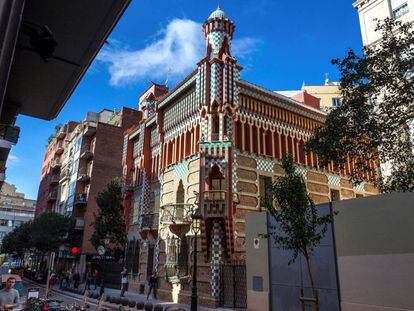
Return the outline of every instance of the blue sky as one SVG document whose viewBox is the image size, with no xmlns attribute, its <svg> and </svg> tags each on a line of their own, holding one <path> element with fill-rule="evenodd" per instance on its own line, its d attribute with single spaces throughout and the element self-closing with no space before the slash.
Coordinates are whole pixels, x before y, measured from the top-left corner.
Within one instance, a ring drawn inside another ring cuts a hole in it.
<svg viewBox="0 0 414 311">
<path fill-rule="evenodd" d="M 87 111 L 99 111 L 104 108 L 137 107 L 138 97 L 151 80 L 163 84 L 168 78 L 168 85 L 172 87 L 194 68 L 204 52 L 203 37 L 200 26 L 217 6 L 218 1 L 168 0 L 154 2 L 149 0 L 133 0 L 110 37 L 109 44 L 105 46 L 57 118 L 51 121 L 46 121 L 20 115 L 17 122 L 21 129 L 21 135 L 18 144 L 13 147 L 8 161 L 6 182 L 15 184 L 20 192 L 24 192 L 28 198 L 36 198 L 42 161 L 47 139 L 56 124 L 83 119 Z M 360 50 L 362 45 L 357 13 L 350 0 L 290 1 L 262 0 L 220 0 L 220 5 L 236 26 L 233 42 L 233 53 L 244 68 L 241 74 L 242 78 L 274 90 L 299 89 L 303 81 L 307 84 L 319 84 L 323 83 L 325 73 L 329 73 L 330 81 L 338 80 L 338 73 L 331 63 L 331 59 L 344 56 L 348 49 Z"/>
</svg>

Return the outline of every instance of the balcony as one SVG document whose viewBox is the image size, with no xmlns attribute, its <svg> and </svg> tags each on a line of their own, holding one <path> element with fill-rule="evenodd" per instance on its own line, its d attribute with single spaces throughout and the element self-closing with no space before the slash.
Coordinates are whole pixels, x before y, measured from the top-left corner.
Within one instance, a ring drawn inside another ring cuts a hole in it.
<svg viewBox="0 0 414 311">
<path fill-rule="evenodd" d="M 86 146 L 82 148 L 80 154 L 80 158 L 88 160 L 92 158 L 93 156 L 93 155 L 92 151 L 91 151 L 89 146 Z"/>
<path fill-rule="evenodd" d="M 57 191 L 53 191 L 49 193 L 47 197 L 47 200 L 50 201 L 56 201 L 57 199 Z"/>
<path fill-rule="evenodd" d="M 194 205 L 192 204 L 178 203 L 176 204 L 171 204 L 165 205 L 161 207 L 161 217 L 160 221 L 162 224 L 177 225 L 187 225 L 191 224 L 191 216 Z"/>
<path fill-rule="evenodd" d="M 54 159 L 51 165 L 51 168 L 55 170 L 60 169 L 61 165 L 60 160 L 58 159 Z"/>
<path fill-rule="evenodd" d="M 65 130 L 64 129 L 63 127 L 62 129 L 61 129 L 57 132 L 56 137 L 57 139 L 61 139 L 65 138 L 66 134 Z"/>
<path fill-rule="evenodd" d="M 159 216 L 158 213 L 147 213 L 141 215 L 142 219 L 141 226 L 141 230 L 148 230 L 157 229 L 158 227 L 158 220 Z"/>
<path fill-rule="evenodd" d="M 225 201 L 226 199 L 226 197 L 227 191 L 221 190 L 212 190 L 208 191 L 204 191 L 204 201 Z"/>
<path fill-rule="evenodd" d="M 76 230 L 83 230 L 84 228 L 85 223 L 84 218 L 76 218 L 75 229 Z"/>
<path fill-rule="evenodd" d="M 77 194 L 76 194 L 74 202 L 75 205 L 83 205 L 87 204 L 88 200 L 88 194 L 86 193 L 79 193 Z"/>
<path fill-rule="evenodd" d="M 209 191 L 205 191 L 203 195 L 204 201 L 203 207 L 204 217 L 207 218 L 225 218 L 227 214 L 226 209 L 226 202 L 227 192 L 222 190 L 211 190 Z"/>
<path fill-rule="evenodd" d="M 0 124 L 0 147 L 10 149 L 12 145 L 17 143 L 19 137 L 20 129 L 19 127 L 10 125 L 6 125 Z"/>
<path fill-rule="evenodd" d="M 71 174 L 71 167 L 65 167 L 61 172 L 60 177 L 60 181 L 58 182 L 62 182 L 65 181 L 65 180 L 70 178 Z"/>
<path fill-rule="evenodd" d="M 79 169 L 77 180 L 81 182 L 88 182 L 90 180 L 91 172 L 91 168 L 89 167 L 84 167 Z"/>
<path fill-rule="evenodd" d="M 63 144 L 60 140 L 56 145 L 55 150 L 55 154 L 59 155 L 63 153 L 64 149 L 63 146 Z"/>
<path fill-rule="evenodd" d="M 59 183 L 60 179 L 60 175 L 52 175 L 51 180 L 50 178 L 50 183 L 51 185 L 55 185 Z"/>
<path fill-rule="evenodd" d="M 85 124 L 83 134 L 88 137 L 93 136 L 96 132 L 96 125 L 94 124 L 89 124 L 93 122 L 91 122 Z"/>
</svg>

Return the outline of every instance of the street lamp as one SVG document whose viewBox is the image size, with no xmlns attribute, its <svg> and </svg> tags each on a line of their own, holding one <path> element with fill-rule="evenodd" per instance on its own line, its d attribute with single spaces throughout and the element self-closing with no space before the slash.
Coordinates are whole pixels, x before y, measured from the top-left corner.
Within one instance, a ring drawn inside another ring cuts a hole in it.
<svg viewBox="0 0 414 311">
<path fill-rule="evenodd" d="M 196 208 L 193 213 L 191 217 L 192 219 L 192 227 L 194 234 L 194 248 L 193 257 L 194 255 L 193 264 L 193 283 L 192 287 L 191 304 L 191 311 L 197 311 L 197 235 L 200 231 L 200 225 L 202 217 L 201 212 L 199 208 Z"/>
</svg>

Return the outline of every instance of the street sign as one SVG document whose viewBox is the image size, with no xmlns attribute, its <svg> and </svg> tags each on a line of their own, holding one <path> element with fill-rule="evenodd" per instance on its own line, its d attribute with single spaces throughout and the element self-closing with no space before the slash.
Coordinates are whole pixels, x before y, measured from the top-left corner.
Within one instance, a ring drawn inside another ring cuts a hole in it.
<svg viewBox="0 0 414 311">
<path fill-rule="evenodd" d="M 97 251 L 100 256 L 103 256 L 104 255 L 106 251 L 104 246 L 101 245 L 97 247 Z"/>
<path fill-rule="evenodd" d="M 40 288 L 36 287 L 37 288 L 29 288 L 28 291 L 27 299 L 34 298 L 39 298 L 39 296 Z"/>
</svg>

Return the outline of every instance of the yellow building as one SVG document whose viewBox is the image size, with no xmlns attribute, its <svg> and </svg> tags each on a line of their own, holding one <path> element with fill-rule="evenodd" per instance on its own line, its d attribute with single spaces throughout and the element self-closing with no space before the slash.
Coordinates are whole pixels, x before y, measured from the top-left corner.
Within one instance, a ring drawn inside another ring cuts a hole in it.
<svg viewBox="0 0 414 311">
<path fill-rule="evenodd" d="M 328 112 L 334 107 L 338 107 L 341 103 L 341 93 L 340 88 L 338 82 L 329 82 L 329 80 L 326 80 L 324 85 L 302 85 L 302 91 L 306 91 L 307 93 L 312 95 L 320 99 L 320 104 L 321 110 Z"/>
</svg>

